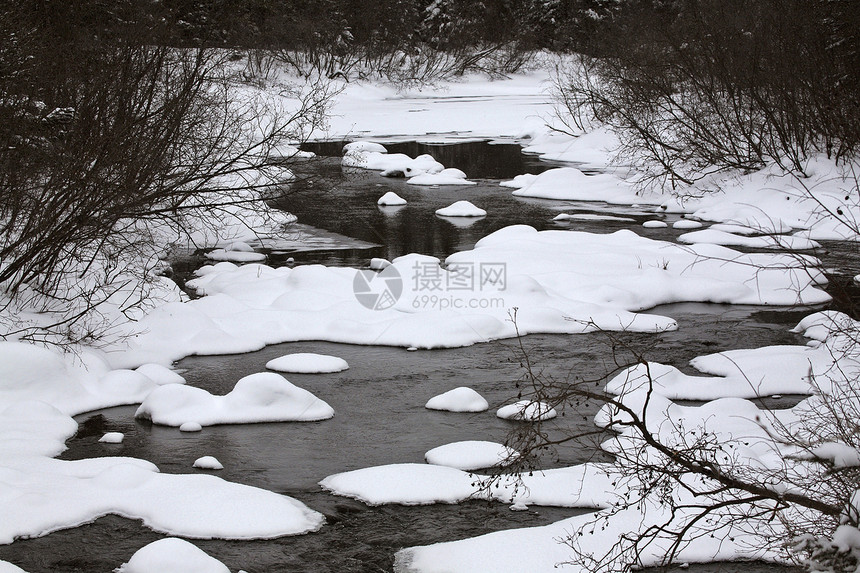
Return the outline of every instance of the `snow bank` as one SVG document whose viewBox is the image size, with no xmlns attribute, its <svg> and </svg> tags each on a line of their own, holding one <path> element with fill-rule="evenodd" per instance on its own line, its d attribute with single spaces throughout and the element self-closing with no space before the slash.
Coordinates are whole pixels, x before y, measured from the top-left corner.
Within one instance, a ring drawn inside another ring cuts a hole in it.
<svg viewBox="0 0 860 573">
<path fill-rule="evenodd" d="M 335 413 L 330 406 L 307 391 L 297 387 L 276 373 L 256 373 L 240 379 L 231 392 L 224 396 L 215 396 L 200 388 L 175 385 L 159 387 L 149 394 L 135 413 L 136 418 L 150 419 L 153 423 L 179 427 L 188 422 L 194 422 L 202 426 L 244 423 L 292 421 L 317 421 L 331 418 Z"/>
<path fill-rule="evenodd" d="M 265 368 L 281 372 L 296 373 L 333 373 L 342 371 L 349 368 L 348 363 L 341 358 L 333 356 L 310 353 L 293 353 L 268 361 Z"/>
<path fill-rule="evenodd" d="M 773 305 L 818 304 L 830 299 L 818 286 L 824 277 L 803 267 L 816 261 L 783 254 L 745 254 L 723 247 L 706 244 L 684 246 L 645 238 L 625 230 L 607 234 L 561 231 L 540 231 L 520 225 L 504 228 L 481 239 L 473 249 L 450 255 L 443 266 L 434 258 L 410 255 L 393 260 L 384 278 L 364 277 L 358 269 L 305 265 L 293 268 L 273 268 L 255 263 L 239 267 L 228 262 L 204 268 L 187 284 L 205 297 L 193 301 L 165 305 L 147 315 L 119 352 L 108 355 L 116 365 L 157 361 L 164 364 L 188 355 L 247 352 L 280 342 L 310 340 L 425 348 L 461 346 L 516 335 L 509 313 L 516 306 L 519 333 L 580 333 L 599 329 L 651 332 L 676 328 L 671 318 L 634 313 L 661 304 L 690 301 Z M 383 308 L 372 310 L 356 297 L 357 280 L 371 297 L 388 292 Z"/>
<path fill-rule="evenodd" d="M 325 518 L 292 498 L 251 487 L 227 482 L 212 476 L 161 474 L 151 462 L 127 457 L 104 457 L 71 461 L 53 459 L 66 448 L 65 441 L 77 432 L 78 424 L 69 416 L 89 410 L 141 401 L 147 392 L 196 389 L 173 383 L 160 385 L 145 376 L 146 371 L 161 377 L 169 370 L 151 366 L 138 371 L 110 370 L 95 354 L 63 355 L 55 351 L 20 343 L 0 343 L 0 502 L 4 513 L 0 525 L 0 543 L 11 543 L 15 538 L 41 536 L 56 530 L 79 526 L 111 513 L 142 521 L 153 530 L 184 537 L 252 539 L 303 533 L 320 528 Z"/>
</svg>

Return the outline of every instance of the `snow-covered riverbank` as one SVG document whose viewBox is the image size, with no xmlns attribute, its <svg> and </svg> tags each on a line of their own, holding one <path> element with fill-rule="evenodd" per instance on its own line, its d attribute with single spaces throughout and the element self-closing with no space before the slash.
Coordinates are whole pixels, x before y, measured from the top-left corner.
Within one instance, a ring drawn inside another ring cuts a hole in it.
<svg viewBox="0 0 860 573">
<path fill-rule="evenodd" d="M 656 215 L 683 212 L 687 219 L 723 223 L 700 236 L 690 232 L 682 245 L 640 237 L 633 230 L 603 235 L 512 226 L 486 236 L 473 249 L 451 254 L 444 262 L 420 253 L 391 261 L 379 275 L 342 267 L 304 266 L 289 268 L 221 263 L 201 269 L 191 285 L 203 298 L 187 302 L 168 284 L 163 285 L 165 302 L 137 322 L 123 324 L 120 337 L 105 350 L 78 348 L 75 355 L 13 341 L 0 343 L 0 497 L 4 510 L 0 538 L 3 543 L 85 523 L 109 513 L 140 519 L 154 530 L 185 538 L 254 539 L 311 532 L 325 526 L 321 514 L 292 498 L 205 475 L 167 475 L 145 460 L 111 457 L 71 462 L 54 459 L 77 428 L 71 415 L 112 405 L 149 402 L 170 413 L 190 404 L 207 415 L 205 423 L 326 418 L 326 404 L 272 372 L 240 386 L 229 401 L 179 386 L 183 381 L 164 368 L 184 356 L 245 352 L 283 341 L 316 340 L 422 348 L 461 346 L 528 333 L 581 333 L 597 329 L 659 332 L 678 327 L 672 318 L 641 313 L 659 304 L 689 301 L 768 305 L 819 304 L 829 301 L 813 259 L 779 252 L 743 253 L 721 246 L 751 233 L 771 233 L 774 243 L 853 236 L 839 218 L 858 219 L 856 190 L 840 182 L 837 167 L 818 157 L 809 181 L 790 178 L 774 169 L 722 178 L 719 193 L 690 192 L 688 201 L 636 192 L 627 173 L 615 168 L 601 175 L 586 175 L 576 166 L 611 167 L 612 134 L 600 131 L 577 138 L 550 133 L 545 125 L 553 112 L 542 72 L 499 81 L 471 78 L 438 90 L 399 93 L 385 86 L 348 85 L 333 110 L 328 137 L 387 140 L 393 137 L 432 141 L 469 138 L 529 140 L 527 151 L 572 163 L 570 167 L 516 180 L 517 195 L 652 205 Z M 594 516 L 588 515 L 539 529 L 515 530 L 471 540 L 404 550 L 397 558 L 402 571 L 548 571 L 570 558 L 570 548 L 557 540 Z M 669 419 L 678 412 L 669 400 L 802 393 L 810 365 L 825 361 L 827 337 L 817 336 L 822 346 L 754 350 L 730 361 L 748 373 L 762 371 L 753 390 L 742 377 L 716 365 L 720 358 L 701 359 L 696 365 L 701 371 L 727 377 L 728 384 L 669 371 L 660 379 L 661 415 Z M 462 470 L 430 464 L 380 467 L 327 477 L 322 483 L 329 490 L 373 503 L 453 503 L 475 495 L 474 478 Z M 607 485 L 613 469 L 587 465 L 547 472 L 528 481 L 529 494 L 517 497 L 506 488 L 494 497 L 505 503 L 609 508 L 618 491 Z M 778 556 L 741 534 L 729 543 L 728 534 L 690 544 L 681 557 L 687 561 Z M 750 403 L 738 400 L 683 410 L 687 419 L 708 419 L 717 425 L 744 411 L 747 422 L 758 413 Z M 625 526 L 642 521 L 626 513 L 614 516 L 609 527 L 594 534 L 595 551 L 614 542 Z M 176 571 L 201 556 L 174 542 L 159 550 L 176 555 Z M 394 301 L 356 294 L 382 295 L 374 277 L 383 277 Z M 142 554 L 130 571 L 154 571 L 151 559 Z M 170 425 L 202 421 L 170 414 Z M 646 557 L 656 562 L 664 548 L 658 543 Z M 651 507 L 643 519 L 660 519 L 660 509 Z M 312 405 L 324 412 L 302 417 Z M 750 432 L 748 427 L 724 431 Z"/>
</svg>

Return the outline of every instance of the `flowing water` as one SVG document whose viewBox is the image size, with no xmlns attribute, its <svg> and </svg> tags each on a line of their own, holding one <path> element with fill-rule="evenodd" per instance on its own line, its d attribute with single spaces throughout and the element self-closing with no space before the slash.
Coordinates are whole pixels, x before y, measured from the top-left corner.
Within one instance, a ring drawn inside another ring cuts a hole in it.
<svg viewBox="0 0 860 573">
<path fill-rule="evenodd" d="M 187 433 L 134 420 L 134 407 L 111 408 L 79 416 L 80 428 L 61 459 L 119 455 L 140 457 L 154 462 L 165 473 L 188 473 L 195 458 L 212 454 L 225 465 L 219 477 L 291 495 L 327 516 L 327 523 L 318 533 L 256 542 L 198 541 L 193 542 L 234 571 L 265 572 L 391 571 L 394 552 L 403 547 L 460 539 L 498 530 L 545 524 L 578 514 L 583 510 L 534 506 L 523 512 L 512 512 L 503 504 L 476 502 L 453 505 L 371 507 L 321 491 L 318 482 L 329 474 L 381 464 L 423 461 L 426 450 L 458 440 L 502 441 L 517 424 L 495 417 L 495 409 L 515 397 L 522 374 L 518 341 L 504 340 L 464 348 L 409 352 L 399 348 L 354 346 L 321 342 L 278 344 L 250 354 L 186 358 L 177 365 L 189 383 L 219 395 L 229 392 L 240 377 L 265 370 L 266 361 L 291 352 L 315 352 L 343 357 L 350 369 L 336 374 L 311 375 L 287 374 L 290 381 L 327 401 L 337 411 L 334 419 L 316 423 L 258 424 L 208 427 L 199 433 Z M 335 158 L 312 161 L 301 167 L 302 181 L 284 203 L 318 240 L 310 251 L 281 246 L 272 252 L 271 261 L 365 266 L 371 257 L 392 258 L 412 251 L 443 257 L 471 246 L 484 235 L 509 224 L 524 223 L 540 229 L 567 228 L 603 233 L 629 227 L 647 236 L 672 240 L 680 231 L 642 228 L 640 222 L 655 216 L 645 210 L 566 202 L 517 199 L 497 181 L 524 172 L 539 172 L 550 165 L 522 156 L 519 147 L 478 143 L 422 148 L 413 143 L 389 149 L 414 154 L 430 152 L 447 166 L 462 168 L 480 184 L 469 187 L 422 188 L 367 172 L 344 172 Z M 650 310 L 677 319 L 679 330 L 658 335 L 628 335 L 626 341 L 647 353 L 648 358 L 693 372 L 686 363 L 695 356 L 729 349 L 779 344 L 804 344 L 804 339 L 787 331 L 809 310 L 702 304 L 675 304 Z M 65 571 L 108 571 L 126 561 L 139 547 L 162 537 L 132 520 L 109 515 L 88 525 L 0 547 L 0 558 L 16 563 L 31 573 Z M 529 335 L 522 341 L 532 363 L 555 380 L 600 378 L 609 372 L 610 340 L 602 333 L 583 335 Z M 464 384 L 475 389 L 490 401 L 491 410 L 476 415 L 425 410 L 424 403 L 432 396 Z M 604 459 L 593 444 L 569 443 L 545 458 L 546 468 Z M 433 211 L 463 198 L 488 209 L 488 216 L 479 220 L 453 221 L 436 217 Z M 546 424 L 552 438 L 593 427 L 594 408 L 586 408 Z M 791 570 L 763 564 L 693 565 L 687 571 L 773 573 Z M 620 215 L 634 220 L 555 223 L 551 219 L 561 211 Z M 409 205 L 395 210 L 377 208 L 376 199 L 390 189 L 407 199 Z M 119 445 L 97 443 L 105 431 L 123 431 L 126 439 Z M 791 398 L 766 402 L 771 407 L 791 406 Z"/>
</svg>

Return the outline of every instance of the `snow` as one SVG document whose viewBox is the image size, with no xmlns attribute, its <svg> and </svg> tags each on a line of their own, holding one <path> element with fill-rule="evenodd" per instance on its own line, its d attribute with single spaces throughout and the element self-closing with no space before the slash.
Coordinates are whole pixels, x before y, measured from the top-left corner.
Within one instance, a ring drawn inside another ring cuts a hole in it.
<svg viewBox="0 0 860 573">
<path fill-rule="evenodd" d="M 168 537 L 151 543 L 136 551 L 127 563 L 116 569 L 116 573 L 230 573 L 229 569 L 221 562 L 211 557 L 191 543 L 181 539 Z"/>
<path fill-rule="evenodd" d="M 678 237 L 679 242 L 692 244 L 697 243 L 709 243 L 730 246 L 740 246 L 750 248 L 765 248 L 787 250 L 804 250 L 820 248 L 820 244 L 805 237 L 785 235 L 749 236 L 738 235 L 711 227 L 707 229 L 683 234 Z"/>
<path fill-rule="evenodd" d="M 0 573 L 26 573 L 24 570 L 8 562 L 0 560 Z"/>
<path fill-rule="evenodd" d="M 147 363 L 136 368 L 135 371 L 147 377 L 158 385 L 173 384 L 185 384 L 185 379 L 177 372 L 159 364 L 151 363 Z"/>
<path fill-rule="evenodd" d="M 15 342 L 0 343 L 0 492 L 4 518 L 0 522 L 0 543 L 11 543 L 15 538 L 38 536 L 87 523 L 110 513 L 142 520 L 147 527 L 161 532 L 185 537 L 246 539 L 296 534 L 318 529 L 323 524 L 323 516 L 290 497 L 204 475 L 161 474 L 156 466 L 144 460 L 118 456 L 68 461 L 53 459 L 66 448 L 65 441 L 76 433 L 79 425 L 69 416 L 90 410 L 142 401 L 148 392 L 195 389 L 171 383 L 160 386 L 140 372 L 125 370 L 110 371 L 97 354 L 84 352 L 65 356 L 58 351 Z"/>
<path fill-rule="evenodd" d="M 643 222 L 642 226 L 646 228 L 665 228 L 669 226 L 666 222 L 659 220 L 651 220 Z"/>
<path fill-rule="evenodd" d="M 151 420 L 152 423 L 178 427 L 189 422 L 204 425 L 291 421 L 317 421 L 331 418 L 335 413 L 328 404 L 307 391 L 297 387 L 277 373 L 258 373 L 244 377 L 237 382 L 231 392 L 224 396 L 215 396 L 200 388 L 177 385 L 161 386 L 152 391 L 143 401 L 135 413 L 135 417 Z"/>
<path fill-rule="evenodd" d="M 425 408 L 436 410 L 442 410 L 454 412 L 481 412 L 486 411 L 489 407 L 487 400 L 482 397 L 478 392 L 468 387 L 458 387 L 439 395 L 433 397 L 425 404 Z"/>
<path fill-rule="evenodd" d="M 500 418 L 509 420 L 533 422 L 534 421 L 541 421 L 554 418 L 558 415 L 555 409 L 548 404 L 538 401 L 522 400 L 502 407 L 497 410 L 496 415 Z"/>
<path fill-rule="evenodd" d="M 99 440 L 100 443 L 117 444 L 121 444 L 124 438 L 124 434 L 120 432 L 107 432 Z"/>
<path fill-rule="evenodd" d="M 229 251 L 225 249 L 215 249 L 204 254 L 206 258 L 217 261 L 226 261 L 242 263 L 263 261 L 267 258 L 265 254 L 256 252 L 236 251 Z"/>
<path fill-rule="evenodd" d="M 468 201 L 462 200 L 452 204 L 447 207 L 435 210 L 437 215 L 445 217 L 481 217 L 486 216 L 487 212 L 483 209 L 477 207 Z"/>
<path fill-rule="evenodd" d="M 443 261 L 414 254 L 390 262 L 402 279 L 403 293 L 392 307 L 372 312 L 357 302 L 353 290 L 357 270 L 316 265 L 277 269 L 261 264 L 218 263 L 201 269 L 188 286 L 203 297 L 189 302 L 162 280 L 154 283 L 167 302 L 138 315 L 106 352 L 76 347 L 74 355 L 13 341 L 0 342 L 0 543 L 77 526 L 111 513 L 138 520 L 156 531 L 191 538 L 253 539 L 304 533 L 320 528 L 325 518 L 294 499 L 204 474 L 163 474 L 150 462 L 120 456 L 71 461 L 54 459 L 78 428 L 71 415 L 115 405 L 141 403 L 140 416 L 187 431 L 199 431 L 203 425 L 278 420 L 321 420 L 334 414 L 328 404 L 271 372 L 244 377 L 226 397 L 189 387 L 166 365 L 185 356 L 253 351 L 282 341 L 315 340 L 400 346 L 409 349 L 460 346 L 534 332 L 581 333 L 599 329 L 658 332 L 678 327 L 671 318 L 639 313 L 660 304 L 687 301 L 771 305 L 827 303 L 823 276 L 804 268 L 816 259 L 775 253 L 742 254 L 728 247 L 813 249 L 816 239 L 856 239 L 857 204 L 846 191 L 842 168 L 823 156 L 810 157 L 807 179 L 792 178 L 773 165 L 757 172 L 720 174 L 681 192 L 683 200 L 636 190 L 634 173 L 612 161 L 618 138 L 603 126 L 574 137 L 546 130 L 551 107 L 543 71 L 492 82 L 469 78 L 437 90 L 403 90 L 357 82 L 345 85 L 325 137 L 407 134 L 444 139 L 460 137 L 530 138 L 527 152 L 577 164 L 503 182 L 519 196 L 628 205 L 658 205 L 656 212 L 684 214 L 672 228 L 690 230 L 715 221 L 709 229 L 681 235 L 684 246 L 643 238 L 628 230 L 604 235 L 513 226 L 499 230 Z M 811 315 L 796 327 L 815 344 L 730 351 L 699 357 L 690 362 L 703 375 L 689 375 L 668 364 L 648 363 L 655 390 L 649 402 L 643 399 L 646 364 L 626 370 L 606 386 L 634 409 L 650 408 L 649 423 L 664 436 L 680 423 L 709 425 L 727 443 L 742 435 L 751 445 L 739 449 L 741 459 L 766 467 L 784 460 L 765 447 L 764 411 L 742 398 L 792 393 L 813 396 L 773 417 L 788 424 L 816 410 L 817 391 L 832 392 L 840 377 L 856 378 L 860 365 L 839 355 L 841 341 L 831 330 L 848 319 L 831 311 Z M 611 507 L 618 493 L 611 465 L 588 464 L 527 474 L 519 484 L 502 475 L 498 488 L 483 488 L 489 478 L 452 467 L 420 463 L 388 465 L 335 474 L 320 482 L 327 490 L 374 504 L 457 503 L 467 499 L 492 499 L 520 510 L 531 504 L 602 509 Z M 591 513 L 539 528 L 513 530 L 455 542 L 401 550 L 395 559 L 401 571 L 549 571 L 570 558 L 570 549 L 557 541 L 595 518 Z M 345 146 L 343 164 L 408 178 L 412 185 L 470 185 L 463 172 L 447 169 L 432 157 L 391 154 L 379 142 L 361 141 Z M 247 243 L 296 218 L 279 212 L 252 217 L 251 229 L 238 222 L 239 206 L 217 231 L 195 233 L 195 240 L 214 258 L 246 263 L 266 258 Z M 226 567 L 179 539 L 164 539 L 138 550 L 121 571 L 226 571 Z M 499 266 L 504 278 L 489 291 L 445 292 L 445 307 L 416 308 L 428 291 L 414 285 L 437 276 L 444 286 L 458 280 L 457 267 Z M 688 562 L 775 556 L 716 531 L 717 542 L 700 537 L 685 548 L 680 556 Z M 634 525 L 643 527 L 664 517 L 661 507 L 647 506 L 644 512 L 625 509 L 586 541 L 598 555 Z M 462 442 L 427 451 L 427 460 L 476 468 L 499 443 L 462 451 Z M 427 408 L 483 412 L 489 404 L 474 392 L 459 388 L 428 400 Z M 857 466 L 860 454 L 848 444 L 828 440 L 811 452 L 841 467 Z M 841 551 L 860 548 L 858 529 L 842 525 L 832 540 Z M 643 565 L 656 563 L 665 553 L 664 539 L 642 554 Z M 607 452 L 638 439 L 629 431 L 607 441 Z M 601 409 L 597 424 L 617 428 L 618 413 Z M 474 309 L 462 304 L 493 295 L 502 304 Z M 525 401 L 499 409 L 513 416 L 535 404 Z M 712 400 L 699 407 L 677 406 L 679 399 Z M 558 220 L 596 218 L 576 213 Z M 19 568 L 0 561 L 0 572 Z"/>
<path fill-rule="evenodd" d="M 347 167 L 358 168 L 378 171 L 385 176 L 413 177 L 424 174 L 435 174 L 443 171 L 444 166 L 429 155 L 425 154 L 412 158 L 404 154 L 389 154 L 384 147 L 380 150 L 375 146 L 369 149 L 363 146 L 355 147 L 345 146 L 342 161 L 342 166 Z"/>
<path fill-rule="evenodd" d="M 406 205 L 407 201 L 392 191 L 389 191 L 379 198 L 377 202 L 378 205 L 387 206 L 395 206 Z"/>
<path fill-rule="evenodd" d="M 504 466 L 513 462 L 519 456 L 516 451 L 502 444 L 487 441 L 467 440 L 448 444 L 431 449 L 425 453 L 425 459 L 429 464 L 445 466 L 463 470 L 473 470 L 495 466 Z"/>
<path fill-rule="evenodd" d="M 349 368 L 348 363 L 341 358 L 333 356 L 311 353 L 293 353 L 268 361 L 265 368 L 281 372 L 296 373 L 333 373 L 342 371 Z"/>
<path fill-rule="evenodd" d="M 550 469 L 523 474 L 519 479 L 504 474 L 488 489 L 490 476 L 472 473 L 447 466 L 412 463 L 401 463 L 360 469 L 328 476 L 319 483 L 323 488 L 335 494 L 356 499 L 370 505 L 394 504 L 409 505 L 426 505 L 436 503 L 457 503 L 471 499 L 491 499 L 504 503 L 518 503 L 564 507 L 603 508 L 610 507 L 617 494 L 612 484 L 617 478 L 609 465 L 591 463 L 565 468 Z"/>
<path fill-rule="evenodd" d="M 410 177 L 406 182 L 411 185 L 428 186 L 467 185 L 475 185 L 476 183 L 466 179 L 466 174 L 460 170 L 455 168 L 446 168 L 437 173 L 426 173 Z"/>
<path fill-rule="evenodd" d="M 670 318 L 636 312 L 662 304 L 690 301 L 770 305 L 819 304 L 831 299 L 820 287 L 825 277 L 802 267 L 815 260 L 779 253 L 741 253 L 722 246 L 703 244 L 685 246 L 644 238 L 626 229 L 608 234 L 553 230 L 539 232 L 525 225 L 505 227 L 479 240 L 473 248 L 449 255 L 443 268 L 435 258 L 412 255 L 396 258 L 386 272 L 400 276 L 402 291 L 394 304 L 382 310 L 369 310 L 355 296 L 356 269 L 315 265 L 275 268 L 260 264 L 237 266 L 227 262 L 201 269 L 187 284 L 204 297 L 192 301 L 162 305 L 137 322 L 134 333 L 106 355 L 114 366 L 147 362 L 169 363 L 185 356 L 248 352 L 281 342 L 310 340 L 423 348 L 456 347 L 517 335 L 508 313 L 516 306 L 519 333 L 582 333 L 598 329 L 654 332 L 677 327 Z M 492 270 L 497 280 L 483 285 L 477 278 L 470 289 L 458 288 L 458 269 Z M 438 295 L 435 306 L 429 304 L 433 294 Z M 442 292 L 428 290 L 433 282 Z"/>
<path fill-rule="evenodd" d="M 373 270 L 382 270 L 386 268 L 391 265 L 391 262 L 386 259 L 378 258 L 371 258 L 369 265 L 369 268 Z"/>
<path fill-rule="evenodd" d="M 587 175 L 575 167 L 560 167 L 547 170 L 533 178 L 518 180 L 523 185 L 513 192 L 514 196 L 559 200 L 600 201 L 612 204 L 631 205 L 637 203 L 658 202 L 662 199 L 639 196 L 630 183 L 612 174 Z M 513 182 L 508 182 L 508 186 L 513 186 Z"/>
<path fill-rule="evenodd" d="M 215 470 L 220 470 L 224 468 L 224 467 L 215 457 L 211 456 L 204 456 L 195 460 L 193 464 L 194 468 L 202 469 Z"/>
<path fill-rule="evenodd" d="M 703 225 L 701 222 L 689 219 L 679 219 L 672 224 L 672 227 L 676 229 L 682 229 L 684 230 L 701 228 Z"/>
<path fill-rule="evenodd" d="M 608 215 L 603 215 L 588 213 L 576 213 L 572 214 L 562 213 L 553 218 L 554 221 L 569 221 L 573 220 L 592 221 L 606 221 L 629 222 L 634 222 L 632 218 Z"/>
</svg>

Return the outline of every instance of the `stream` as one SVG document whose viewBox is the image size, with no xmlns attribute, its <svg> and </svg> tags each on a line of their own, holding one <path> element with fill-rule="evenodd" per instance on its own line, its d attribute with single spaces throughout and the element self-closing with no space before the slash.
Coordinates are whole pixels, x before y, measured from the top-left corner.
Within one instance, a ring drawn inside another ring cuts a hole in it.
<svg viewBox="0 0 860 573">
<path fill-rule="evenodd" d="M 464 348 L 409 352 L 401 348 L 356 346 L 323 342 L 302 342 L 274 345 L 249 354 L 185 358 L 176 365 L 189 384 L 225 395 L 240 377 L 265 370 L 266 361 L 288 353 L 312 352 L 343 357 L 351 368 L 336 374 L 287 374 L 287 379 L 329 403 L 337 412 L 333 419 L 315 423 L 277 423 L 213 426 L 193 434 L 134 420 L 135 407 L 115 407 L 78 416 L 79 429 L 60 458 L 69 460 L 116 455 L 139 457 L 153 462 L 166 473 L 190 473 L 193 461 L 202 455 L 214 455 L 225 466 L 219 477 L 289 495 L 326 515 L 327 523 L 318 533 L 260 541 L 194 540 L 196 545 L 237 572 L 357 572 L 392 571 L 394 553 L 400 548 L 465 538 L 503 529 L 549 524 L 585 510 L 534 506 L 516 513 L 503 504 L 482 502 L 448 505 L 372 507 L 321 491 L 318 482 L 330 474 L 382 464 L 423 461 L 427 449 L 459 440 L 503 441 L 516 423 L 496 418 L 495 409 L 511 400 L 522 373 L 516 340 L 502 340 Z M 393 258 L 414 251 L 443 258 L 473 246 L 478 239 L 504 226 L 523 223 L 542 229 L 572 229 L 606 234 L 626 227 L 654 239 L 674 240 L 683 230 L 642 228 L 641 221 L 656 218 L 648 209 L 516 198 L 498 182 L 521 173 L 537 173 L 554 165 L 523 155 L 518 145 L 472 142 L 453 145 L 386 144 L 391 152 L 430 153 L 448 167 L 460 168 L 479 184 L 468 187 L 417 187 L 370 172 L 344 172 L 337 157 L 341 144 L 318 144 L 310 148 L 323 157 L 298 166 L 299 182 L 282 203 L 315 239 L 310 249 L 294 245 L 269 246 L 270 264 L 311 264 L 366 266 L 371 257 Z M 671 364 L 693 374 L 687 362 L 696 355 L 775 344 L 805 344 L 804 338 L 787 331 L 811 310 L 691 303 L 660 306 L 649 311 L 677 319 L 679 330 L 656 335 L 630 334 L 628 342 L 647 353 L 650 360 Z M 0 557 L 33 572 L 108 572 L 129 559 L 136 549 L 163 536 L 135 521 L 109 515 L 87 525 L 0 547 Z M 597 379 L 607 375 L 610 342 L 604 333 L 581 335 L 529 335 L 522 340 L 532 362 L 554 379 Z M 490 410 L 476 415 L 426 410 L 423 404 L 433 396 L 463 384 L 474 388 L 490 402 Z M 545 458 L 546 468 L 607 459 L 594 445 L 569 443 Z M 692 565 L 686 572 L 783 573 L 797 569 L 755 563 Z M 437 217 L 433 211 L 463 198 L 489 211 L 484 219 L 457 221 Z M 552 435 L 593 427 L 594 410 L 585 410 L 545 424 Z M 551 219 L 562 211 L 620 216 L 632 221 L 589 220 L 558 223 Z M 376 207 L 376 199 L 389 190 L 408 200 L 408 205 L 396 209 Z M 97 441 L 107 430 L 125 433 L 123 444 L 102 444 Z M 763 400 L 767 407 L 791 407 L 797 397 Z M 858 260 L 836 254 L 831 267 L 843 260 L 856 274 Z"/>
</svg>

